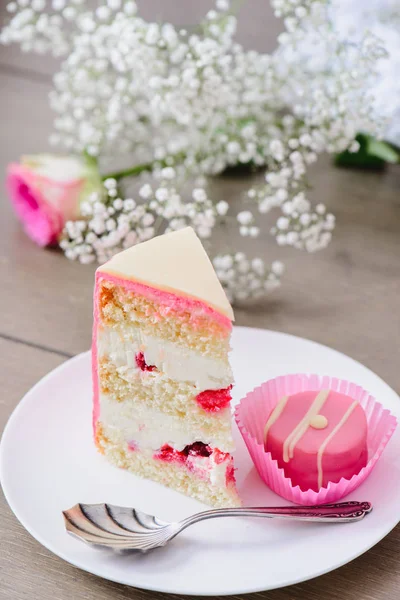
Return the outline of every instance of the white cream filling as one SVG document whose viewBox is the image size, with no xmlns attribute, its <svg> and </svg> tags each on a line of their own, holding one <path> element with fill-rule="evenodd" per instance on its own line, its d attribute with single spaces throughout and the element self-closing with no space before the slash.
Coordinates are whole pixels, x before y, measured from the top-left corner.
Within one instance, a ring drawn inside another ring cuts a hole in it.
<svg viewBox="0 0 400 600">
<path fill-rule="evenodd" d="M 209 479 L 211 484 L 221 487 L 226 485 L 226 470 L 229 463 L 227 461 L 217 464 L 215 461 L 214 456 L 212 453 L 209 457 L 193 456 L 189 456 L 187 460 L 193 468 L 194 472 L 201 476 L 202 474 L 205 478 Z"/>
<path fill-rule="evenodd" d="M 187 446 L 199 440 L 199 436 L 189 431 L 182 431 L 182 425 L 177 418 L 147 409 L 135 411 L 135 417 L 129 416 L 124 403 L 118 405 L 118 409 L 115 408 L 116 402 L 108 399 L 106 394 L 102 394 L 100 398 L 100 420 L 105 428 L 106 434 L 113 442 L 131 445 L 132 452 L 140 452 L 152 459 L 155 453 L 166 443 L 175 449 L 181 451 Z M 216 451 L 206 458 L 199 455 L 188 455 L 182 467 L 194 472 L 196 476 L 209 481 L 211 485 L 215 485 L 219 487 L 226 485 L 226 471 L 230 463 L 229 456 L 221 462 L 216 462 Z M 221 445 L 216 440 L 206 439 L 204 443 L 221 449 Z M 222 451 L 228 452 L 233 449 L 227 448 Z"/>
<path fill-rule="evenodd" d="M 142 449 L 149 449 L 155 451 L 161 448 L 165 443 L 180 451 L 196 441 L 200 441 L 224 452 L 231 452 L 233 448 L 233 441 L 227 436 L 226 431 L 222 431 L 220 436 L 205 434 L 190 426 L 190 422 L 185 419 L 163 413 L 144 405 L 133 405 L 127 402 L 116 402 L 106 394 L 100 393 L 100 421 L 106 426 L 119 431 L 125 442 L 134 442 Z M 228 409 L 226 417 L 230 421 L 231 417 Z"/>
<path fill-rule="evenodd" d="M 129 380 L 138 376 L 141 370 L 136 366 L 135 356 L 142 351 L 147 365 L 156 367 L 158 371 L 170 378 L 178 381 L 189 382 L 195 385 L 198 391 L 224 389 L 232 383 L 232 373 L 230 367 L 222 361 L 202 356 L 196 352 L 171 342 L 147 335 L 141 329 L 131 327 L 126 339 L 118 332 L 109 328 L 98 328 L 98 357 L 105 357 L 112 361 L 123 376 Z"/>
</svg>

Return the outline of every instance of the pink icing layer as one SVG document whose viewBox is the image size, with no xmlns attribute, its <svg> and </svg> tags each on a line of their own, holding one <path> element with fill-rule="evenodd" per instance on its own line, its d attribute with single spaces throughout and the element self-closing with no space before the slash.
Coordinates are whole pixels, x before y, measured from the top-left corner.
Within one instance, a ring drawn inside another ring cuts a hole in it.
<svg viewBox="0 0 400 600">
<path fill-rule="evenodd" d="M 318 491 L 318 479 L 317 456 L 319 448 L 341 419 L 354 400 L 348 396 L 338 392 L 330 391 L 329 395 L 319 414 L 327 418 L 328 424 L 324 429 L 316 429 L 310 426 L 295 446 L 293 457 L 287 463 L 283 459 L 283 446 L 285 441 L 305 415 L 315 398 L 318 391 L 306 391 L 290 396 L 281 414 L 275 422 L 269 429 L 266 442 L 266 449 L 284 470 L 286 476 L 290 478 L 293 486 L 299 485 L 302 490 L 310 489 Z M 349 479 L 356 474 L 366 465 L 368 460 L 367 441 L 367 423 L 365 413 L 361 406 L 357 405 L 347 420 L 328 443 L 322 455 L 323 487 L 327 486 L 329 482 L 338 482 L 342 477 Z"/>
<path fill-rule="evenodd" d="M 100 411 L 99 398 L 98 360 L 97 341 L 97 334 L 99 319 L 98 290 L 98 279 L 96 274 L 96 277 L 94 291 L 93 316 L 92 346 L 92 376 L 93 398 L 93 404 L 92 421 L 94 436 L 96 436 L 96 426 L 99 416 Z"/>
<path fill-rule="evenodd" d="M 99 321 L 99 315 L 98 294 L 100 282 L 103 280 L 109 281 L 130 291 L 158 302 L 162 308 L 164 317 L 170 315 L 174 318 L 179 318 L 179 313 L 188 312 L 192 315 L 190 322 L 194 329 L 200 325 L 200 316 L 205 314 L 225 328 L 228 334 L 232 330 L 232 325 L 229 318 L 199 300 L 185 296 L 179 296 L 172 293 L 151 287 L 128 279 L 123 279 L 97 270 L 95 279 L 92 348 L 92 369 L 93 391 L 93 428 L 95 432 L 100 410 L 99 403 L 99 393 L 97 349 L 97 332 Z"/>
<path fill-rule="evenodd" d="M 139 282 L 122 278 L 101 271 L 96 273 L 96 286 L 101 279 L 110 281 L 116 285 L 124 287 L 126 290 L 156 301 L 164 308 L 163 313 L 163 317 L 171 313 L 176 313 L 173 318 L 179 318 L 179 313 L 188 312 L 194 317 L 191 320 L 191 325 L 195 328 L 200 325 L 200 320 L 195 318 L 205 313 L 212 319 L 216 321 L 229 332 L 232 327 L 230 319 L 210 306 L 200 300 L 183 295 L 179 295 L 149 286 Z"/>
</svg>

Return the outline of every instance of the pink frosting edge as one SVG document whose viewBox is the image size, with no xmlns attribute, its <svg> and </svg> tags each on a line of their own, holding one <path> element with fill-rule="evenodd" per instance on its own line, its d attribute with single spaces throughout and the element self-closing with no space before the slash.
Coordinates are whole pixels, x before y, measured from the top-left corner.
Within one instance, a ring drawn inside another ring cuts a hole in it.
<svg viewBox="0 0 400 600">
<path fill-rule="evenodd" d="M 229 318 L 201 300 L 189 296 L 176 294 L 172 292 L 152 287 L 140 282 L 116 276 L 100 270 L 96 272 L 96 284 L 100 279 L 104 279 L 118 285 L 124 286 L 128 291 L 132 291 L 149 298 L 156 298 L 160 303 L 171 306 L 172 309 L 182 310 L 182 308 L 189 310 L 193 310 L 195 308 L 199 308 L 206 313 L 229 331 L 232 329 L 232 324 Z"/>
<path fill-rule="evenodd" d="M 229 318 L 199 300 L 183 296 L 179 296 L 170 292 L 153 288 L 144 284 L 112 275 L 99 270 L 96 273 L 94 290 L 93 305 L 92 359 L 93 408 L 93 431 L 96 436 L 96 424 L 98 420 L 100 411 L 99 400 L 99 385 L 98 376 L 97 333 L 99 318 L 98 293 L 99 284 L 103 280 L 109 281 L 117 285 L 122 285 L 129 291 L 133 291 L 150 298 L 155 298 L 162 303 L 176 308 L 184 306 L 187 309 L 200 308 L 230 332 L 232 328 L 232 324 Z"/>
<path fill-rule="evenodd" d="M 98 294 L 98 280 L 96 275 L 93 302 L 93 320 L 92 343 L 92 375 L 93 397 L 93 412 L 92 416 L 93 434 L 96 437 L 96 426 L 99 416 L 100 411 L 99 400 L 98 362 L 97 343 L 97 333 L 99 318 L 99 309 L 97 300 Z"/>
</svg>

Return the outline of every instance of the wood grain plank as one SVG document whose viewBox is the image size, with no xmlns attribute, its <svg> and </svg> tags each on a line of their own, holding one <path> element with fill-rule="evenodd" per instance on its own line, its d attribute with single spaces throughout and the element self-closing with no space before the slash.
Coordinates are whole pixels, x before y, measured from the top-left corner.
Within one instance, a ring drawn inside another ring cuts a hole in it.
<svg viewBox="0 0 400 600">
<path fill-rule="evenodd" d="M 57 355 L 51 351 L 42 350 L 30 347 L 20 343 L 4 339 L 0 337 L 0 353 L 1 359 L 0 382 L 0 388 L 2 392 L 0 399 L 0 431 L 2 431 L 10 415 L 24 394 L 41 378 L 54 368 L 65 361 L 66 357 Z"/>
</svg>

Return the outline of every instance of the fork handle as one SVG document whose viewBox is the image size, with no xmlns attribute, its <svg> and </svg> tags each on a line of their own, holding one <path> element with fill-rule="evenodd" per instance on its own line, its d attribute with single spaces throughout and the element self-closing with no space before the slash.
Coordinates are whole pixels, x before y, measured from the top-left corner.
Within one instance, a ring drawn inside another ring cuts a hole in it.
<svg viewBox="0 0 400 600">
<path fill-rule="evenodd" d="M 195 514 L 181 522 L 184 528 L 203 520 L 222 517 L 251 517 L 278 518 L 295 520 L 333 523 L 338 522 L 348 522 L 361 520 L 368 513 L 373 509 L 371 503 L 367 502 L 348 501 L 340 503 L 310 506 L 291 506 L 269 507 L 254 507 L 230 508 L 210 510 Z"/>
</svg>

